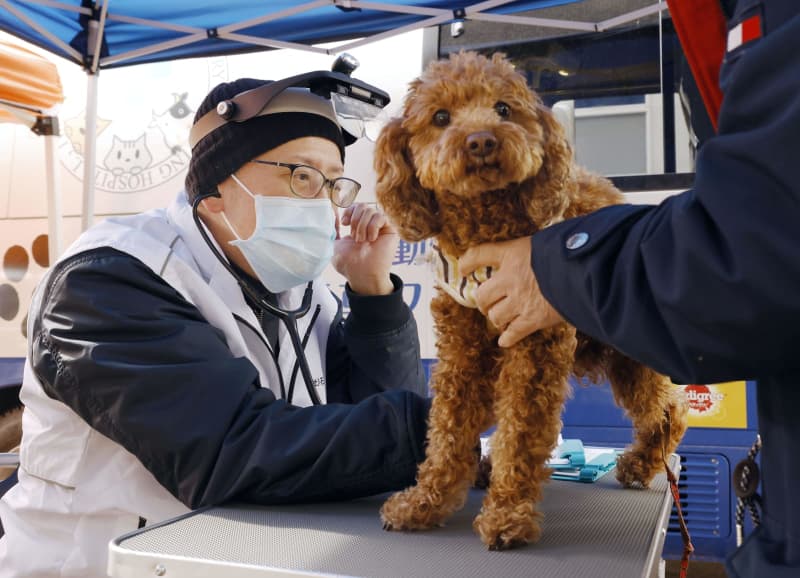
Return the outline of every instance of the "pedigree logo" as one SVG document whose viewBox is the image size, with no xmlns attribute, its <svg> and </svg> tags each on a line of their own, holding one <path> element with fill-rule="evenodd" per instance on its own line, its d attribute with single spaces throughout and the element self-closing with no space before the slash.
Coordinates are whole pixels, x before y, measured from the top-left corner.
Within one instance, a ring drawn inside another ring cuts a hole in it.
<svg viewBox="0 0 800 578">
<path fill-rule="evenodd" d="M 177 177 L 184 178 L 190 159 L 188 137 L 195 111 L 191 103 L 199 103 L 212 87 L 228 79 L 227 60 L 221 57 L 195 61 L 166 62 L 106 72 L 101 80 L 95 131 L 96 149 L 95 188 L 99 190 L 114 193 L 135 193 L 155 188 Z M 84 179 L 86 109 L 62 114 L 63 136 L 59 146 L 59 155 L 63 166 L 79 180 Z M 124 83 L 111 78 L 112 74 L 126 77 Z"/>
<path fill-rule="evenodd" d="M 748 427 L 747 410 L 747 389 L 744 381 L 722 383 L 675 385 L 676 389 L 683 395 L 688 407 L 688 423 L 690 427 L 723 428 L 733 428 L 738 429 Z"/>
<path fill-rule="evenodd" d="M 690 411 L 701 413 L 711 412 L 715 404 L 723 402 L 725 395 L 719 392 L 712 392 L 707 385 L 699 384 L 692 384 L 685 386 L 684 391 L 686 399 L 689 405 Z"/>
</svg>

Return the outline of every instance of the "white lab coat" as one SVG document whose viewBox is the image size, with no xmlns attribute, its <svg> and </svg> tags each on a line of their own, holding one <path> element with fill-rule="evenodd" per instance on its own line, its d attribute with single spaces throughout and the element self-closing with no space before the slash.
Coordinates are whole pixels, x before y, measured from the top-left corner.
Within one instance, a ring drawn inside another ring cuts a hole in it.
<svg viewBox="0 0 800 578">
<path fill-rule="evenodd" d="M 137 528 L 141 516 L 149 524 L 187 512 L 187 507 L 170 494 L 130 452 L 92 428 L 63 403 L 47 396 L 27 363 L 20 397 L 25 405 L 19 483 L 0 500 L 0 517 L 7 533 L 0 541 L 0 578 L 75 576 L 86 578 L 106 576 L 109 540 Z M 259 371 L 261 384 L 272 388 L 280 398 L 275 365 L 263 342 L 249 329 L 243 331 L 234 314 L 260 331 L 260 326 L 232 275 L 216 260 L 197 230 L 183 192 L 170 207 L 134 216 L 108 219 L 83 234 L 66 252 L 64 258 L 93 248 L 109 246 L 135 256 L 196 306 L 208 322 L 222 331 L 234 356 L 248 358 Z M 339 305 L 322 281 L 316 280 L 312 308 L 322 305 L 306 348 L 311 374 L 317 376 L 324 375 L 324 356 L 328 332 Z M 289 375 L 296 359 L 288 336 L 281 326 L 279 363 L 285 376 Z M 295 308 L 300 304 L 304 287 L 297 287 L 278 296 L 283 308 Z M 304 387 L 298 387 L 293 404 L 311 405 Z M 37 311 L 46 276 L 33 298 L 31 311 Z M 298 319 L 300 334 L 305 334 L 311 315 Z M 326 401 L 323 387 L 320 396 Z"/>
</svg>

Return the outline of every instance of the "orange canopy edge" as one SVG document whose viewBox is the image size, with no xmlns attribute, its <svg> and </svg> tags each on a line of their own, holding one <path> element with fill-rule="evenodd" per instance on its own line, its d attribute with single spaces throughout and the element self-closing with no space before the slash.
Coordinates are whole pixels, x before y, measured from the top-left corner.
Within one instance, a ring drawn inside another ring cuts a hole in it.
<svg viewBox="0 0 800 578">
<path fill-rule="evenodd" d="M 60 78 L 55 64 L 41 56 L 21 46 L 0 40 L 0 101 L 16 104 L 31 109 L 47 110 L 64 100 Z M 0 107 L 0 122 L 21 122 L 15 116 Z"/>
</svg>

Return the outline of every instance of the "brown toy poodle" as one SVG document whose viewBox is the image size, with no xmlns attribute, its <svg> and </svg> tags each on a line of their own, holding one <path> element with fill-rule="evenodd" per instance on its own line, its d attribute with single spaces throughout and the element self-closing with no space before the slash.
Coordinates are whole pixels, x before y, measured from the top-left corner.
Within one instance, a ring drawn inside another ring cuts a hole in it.
<svg viewBox="0 0 800 578">
<path fill-rule="evenodd" d="M 406 241 L 434 238 L 438 253 L 439 289 L 431 304 L 437 338 L 438 362 L 430 379 L 434 396 L 430 415 L 426 458 L 419 468 L 416 485 L 390 497 L 380 511 L 386 530 L 421 530 L 440 525 L 465 503 L 466 495 L 477 475 L 479 434 L 497 423 L 492 442 L 491 483 L 473 527 L 490 549 L 506 549 L 537 541 L 541 531 L 537 505 L 551 470 L 545 465 L 557 442 L 563 405 L 569 393 L 568 376 L 572 374 L 598 382 L 607 377 L 617 403 L 627 411 L 635 427 L 635 441 L 618 460 L 617 477 L 624 486 L 647 485 L 664 465 L 664 457 L 675 450 L 686 428 L 686 409 L 667 378 L 582 335 L 567 323 L 531 335 L 508 349 L 497 346 L 498 332 L 470 301 L 475 284 L 491 272 L 466 280 L 458 276 L 457 259 L 472 245 L 527 236 L 548 225 L 623 200 L 610 181 L 577 167 L 560 125 L 507 59 L 497 53 L 490 59 L 467 51 L 433 63 L 410 85 L 401 116 L 386 125 L 376 145 L 377 198 Z"/>
</svg>

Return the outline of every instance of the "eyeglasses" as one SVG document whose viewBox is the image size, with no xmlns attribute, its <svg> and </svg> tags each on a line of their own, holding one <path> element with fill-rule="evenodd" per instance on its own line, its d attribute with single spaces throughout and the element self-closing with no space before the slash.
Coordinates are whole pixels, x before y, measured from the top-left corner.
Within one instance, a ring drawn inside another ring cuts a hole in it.
<svg viewBox="0 0 800 578">
<path fill-rule="evenodd" d="M 322 172 L 315 168 L 304 164 L 295 164 L 256 159 L 250 162 L 286 168 L 290 169 L 290 189 L 296 196 L 304 198 L 315 198 L 326 187 L 330 200 L 336 205 L 342 208 L 351 206 L 362 185 L 351 178 L 341 177 L 329 180 Z"/>
</svg>

